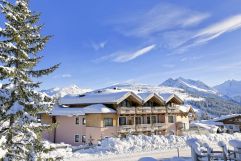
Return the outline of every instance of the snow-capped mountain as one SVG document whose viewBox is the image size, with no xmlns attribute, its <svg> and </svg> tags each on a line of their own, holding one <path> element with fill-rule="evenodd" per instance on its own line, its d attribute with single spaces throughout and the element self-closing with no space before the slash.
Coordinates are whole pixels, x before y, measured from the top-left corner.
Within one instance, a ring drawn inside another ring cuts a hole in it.
<svg viewBox="0 0 241 161">
<path fill-rule="evenodd" d="M 204 83 L 200 81 L 197 81 L 189 79 L 185 79 L 181 77 L 180 77 L 176 79 L 173 79 L 171 78 L 165 81 L 160 85 L 163 86 L 175 87 L 183 89 L 186 91 L 196 92 L 200 92 L 213 94 L 217 94 L 218 92 L 214 88 L 210 87 Z"/>
<path fill-rule="evenodd" d="M 91 89 L 81 88 L 80 87 L 76 85 L 72 85 L 72 86 L 61 88 L 55 87 L 57 88 L 52 88 L 47 90 L 43 90 L 40 92 L 43 92 L 51 96 L 54 96 L 60 98 L 58 97 L 62 97 L 66 95 L 74 95 L 81 94 L 92 91 Z"/>
<path fill-rule="evenodd" d="M 99 91 L 107 93 L 123 91 L 131 91 L 138 94 L 138 93 L 142 93 L 151 92 L 160 94 L 162 96 L 174 94 L 176 94 L 181 98 L 186 101 L 200 101 L 204 100 L 200 97 L 192 96 L 187 93 L 182 89 L 173 87 L 163 86 L 158 86 L 143 84 L 138 84 L 134 83 L 134 84 L 129 83 L 126 83 L 122 84 L 116 84 L 112 86 L 101 89 L 95 90 L 98 91 Z M 93 92 L 95 92 L 94 90 Z"/>
<path fill-rule="evenodd" d="M 241 81 L 232 80 L 228 80 L 221 84 L 214 87 L 217 90 L 222 94 L 226 96 L 227 96 L 235 101 L 238 101 L 236 102 L 241 103 Z"/>
<path fill-rule="evenodd" d="M 162 83 L 160 86 L 176 87 L 177 88 L 183 89 L 185 92 L 193 97 L 199 97 L 203 98 L 203 101 L 189 101 L 188 103 L 204 112 L 215 115 L 220 115 L 236 113 L 241 113 L 241 105 L 231 99 L 227 97 L 224 97 L 220 92 L 213 88 L 200 81 L 197 81 L 188 79 L 180 78 L 174 79 L 170 78 Z"/>
</svg>

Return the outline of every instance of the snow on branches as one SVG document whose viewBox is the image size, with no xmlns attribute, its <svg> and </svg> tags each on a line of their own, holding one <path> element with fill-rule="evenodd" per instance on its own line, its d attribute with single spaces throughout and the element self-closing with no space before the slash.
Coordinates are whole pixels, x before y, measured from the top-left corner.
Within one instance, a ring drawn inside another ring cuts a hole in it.
<svg viewBox="0 0 241 161">
<path fill-rule="evenodd" d="M 0 149 L 7 149 L 0 158 L 4 158 L 6 160 L 40 160 L 44 152 L 48 152 L 52 148 L 47 148 L 41 140 L 41 134 L 47 127 L 38 122 L 37 115 L 40 112 L 47 112 L 52 107 L 54 100 L 45 94 L 36 91 L 40 84 L 37 80 L 37 78 L 51 73 L 58 68 L 59 64 L 46 69 L 37 69 L 37 65 L 43 57 L 38 53 L 43 50 L 50 37 L 50 36 L 41 36 L 41 30 L 43 26 L 38 24 L 40 14 L 30 11 L 29 6 L 29 0 L 16 0 L 16 4 L 6 0 L 0 0 L 0 5 L 1 11 L 5 19 L 4 26 L 1 26 L 0 31 L 0 110 L 0 140 L 5 140 L 1 142 Z"/>
</svg>

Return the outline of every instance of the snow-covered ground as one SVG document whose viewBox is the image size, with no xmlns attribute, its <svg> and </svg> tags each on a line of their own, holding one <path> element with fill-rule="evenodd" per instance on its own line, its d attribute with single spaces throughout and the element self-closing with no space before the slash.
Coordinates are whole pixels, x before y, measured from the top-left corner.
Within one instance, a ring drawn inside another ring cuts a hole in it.
<svg viewBox="0 0 241 161">
<path fill-rule="evenodd" d="M 198 135 L 196 134 L 184 136 L 161 136 L 157 135 L 149 136 L 143 135 L 135 136 L 131 135 L 125 138 L 109 138 L 102 140 L 101 145 L 90 149 L 84 149 L 73 152 L 72 151 L 71 147 L 65 144 L 45 144 L 48 146 L 57 147 L 56 150 L 43 157 L 55 156 L 53 157 L 63 157 L 64 160 L 79 161 L 104 161 L 108 160 L 115 161 L 136 161 L 143 160 L 152 158 L 157 160 L 174 161 L 186 160 L 190 160 L 191 153 L 190 149 L 186 143 L 187 139 L 196 138 L 203 143 L 208 143 L 210 147 L 214 148 L 216 150 L 220 150 L 217 142 L 222 141 L 229 147 L 227 148 L 233 149 L 229 145 L 229 141 L 235 139 L 241 141 L 241 133 L 228 134 L 224 133 L 222 134 L 218 134 Z M 3 155 L 4 151 L 0 148 L 0 154 Z M 178 154 L 179 149 L 179 156 L 182 158 L 177 158 Z"/>
<path fill-rule="evenodd" d="M 220 134 L 198 135 L 176 136 L 161 136 L 157 135 L 149 136 L 142 135 L 136 136 L 129 136 L 126 138 L 108 138 L 102 141 L 101 145 L 91 149 L 79 150 L 71 154 L 65 155 L 65 160 L 70 160 L 99 161 L 107 160 L 124 161 L 126 160 L 131 161 L 135 161 L 140 159 L 144 157 L 152 157 L 159 160 L 161 159 L 177 157 L 177 149 L 181 150 L 180 151 L 180 156 L 185 157 L 190 157 L 190 150 L 186 143 L 187 140 L 191 138 L 196 138 L 202 142 L 210 144 L 213 148 L 218 148 L 218 142 L 222 141 L 228 145 L 229 140 L 236 139 L 241 140 L 241 133 L 237 133 L 233 134 Z"/>
</svg>

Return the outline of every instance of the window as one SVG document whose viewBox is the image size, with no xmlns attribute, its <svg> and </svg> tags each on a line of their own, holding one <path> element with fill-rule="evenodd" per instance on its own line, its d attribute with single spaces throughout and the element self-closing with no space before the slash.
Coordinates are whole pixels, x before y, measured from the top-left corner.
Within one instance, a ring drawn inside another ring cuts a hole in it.
<svg viewBox="0 0 241 161">
<path fill-rule="evenodd" d="M 148 117 L 147 115 L 146 120 L 147 118 L 146 123 L 149 124 L 151 123 L 150 120 L 151 119 L 149 115 Z"/>
<path fill-rule="evenodd" d="M 137 117 L 135 118 L 136 120 L 136 124 L 142 124 L 142 122 L 140 121 L 142 121 L 141 117 Z"/>
<path fill-rule="evenodd" d="M 80 122 L 79 117 L 76 117 L 75 122 L 75 124 L 79 124 Z"/>
<path fill-rule="evenodd" d="M 41 123 L 41 114 L 37 114 L 37 119 L 38 123 Z"/>
<path fill-rule="evenodd" d="M 83 118 L 82 121 L 82 125 L 86 125 L 86 118 Z"/>
<path fill-rule="evenodd" d="M 80 142 L 80 135 L 75 135 L 75 142 Z"/>
<path fill-rule="evenodd" d="M 174 121 L 174 116 L 168 116 L 168 122 L 170 123 L 174 123 L 175 119 Z"/>
<path fill-rule="evenodd" d="M 111 118 L 105 118 L 104 121 L 104 125 L 105 127 L 109 126 L 113 126 L 113 119 Z"/>
<path fill-rule="evenodd" d="M 144 106 L 149 107 L 154 107 L 154 102 L 150 101 L 149 101 L 145 103 Z"/>
<path fill-rule="evenodd" d="M 85 143 L 86 143 L 86 136 L 84 134 L 82 137 L 82 142 Z"/>
<path fill-rule="evenodd" d="M 157 121 L 156 116 L 152 116 L 151 119 L 152 117 L 152 123 L 157 123 Z"/>
<path fill-rule="evenodd" d="M 126 125 L 126 117 L 119 117 L 119 125 Z"/>
<path fill-rule="evenodd" d="M 121 104 L 122 107 L 131 107 L 132 106 L 130 101 L 126 100 L 124 100 Z"/>
</svg>

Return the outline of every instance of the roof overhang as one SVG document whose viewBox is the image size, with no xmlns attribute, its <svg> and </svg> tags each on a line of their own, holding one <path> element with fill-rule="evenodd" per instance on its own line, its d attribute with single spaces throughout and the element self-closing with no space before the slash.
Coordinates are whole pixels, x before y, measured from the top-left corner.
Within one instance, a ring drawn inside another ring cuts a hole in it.
<svg viewBox="0 0 241 161">
<path fill-rule="evenodd" d="M 131 96 L 137 103 L 142 104 L 142 99 L 136 94 L 132 92 L 129 92 L 127 93 L 121 97 L 121 98 L 116 101 L 116 104 L 118 104 L 125 100 L 126 99 Z"/>
<path fill-rule="evenodd" d="M 151 93 L 147 96 L 149 97 L 146 97 L 143 101 L 143 103 L 145 103 L 152 99 L 153 98 L 155 98 L 158 102 L 160 104 L 165 105 L 165 102 L 162 97 L 161 98 L 158 94 L 154 93 Z"/>
<path fill-rule="evenodd" d="M 172 94 L 166 101 L 166 103 L 169 103 L 172 99 L 176 99 L 180 104 L 184 104 L 184 102 L 181 98 L 174 94 Z"/>
</svg>

